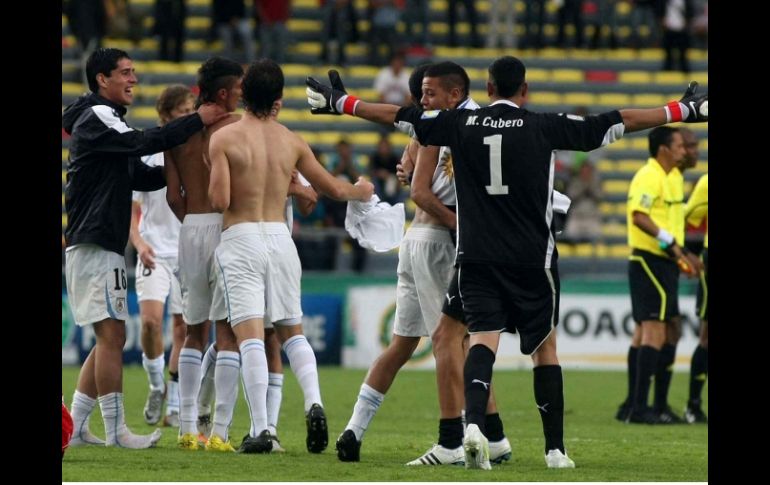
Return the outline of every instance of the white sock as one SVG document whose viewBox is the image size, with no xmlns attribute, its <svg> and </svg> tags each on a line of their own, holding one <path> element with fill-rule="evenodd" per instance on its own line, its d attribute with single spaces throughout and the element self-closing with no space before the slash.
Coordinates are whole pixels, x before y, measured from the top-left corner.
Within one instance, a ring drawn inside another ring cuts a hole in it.
<svg viewBox="0 0 770 485">
<path fill-rule="evenodd" d="M 154 359 L 150 359 L 142 352 L 142 363 L 144 368 L 147 373 L 151 389 L 165 391 L 165 386 L 163 372 L 165 365 L 165 361 L 164 354 L 162 354 L 158 357 Z"/>
<path fill-rule="evenodd" d="M 180 435 L 188 433 L 197 434 L 197 419 L 198 415 L 197 404 L 197 398 L 200 385 L 201 359 L 201 352 L 192 348 L 182 348 L 180 353 L 178 366 L 179 378 L 180 411 L 179 415 L 180 427 Z"/>
<path fill-rule="evenodd" d="M 272 435 L 277 435 L 277 426 L 282 398 L 283 374 L 275 373 L 268 373 L 267 404 L 268 429 Z"/>
<path fill-rule="evenodd" d="M 161 436 L 161 431 L 157 429 L 149 435 L 137 435 L 131 432 L 127 427 L 125 423 L 124 417 L 123 394 L 119 392 L 114 392 L 98 398 L 106 432 L 106 446 L 113 446 L 138 449 L 152 447 L 158 442 Z"/>
<path fill-rule="evenodd" d="M 179 398 L 179 382 L 170 379 L 167 383 L 166 402 L 166 415 L 169 415 L 173 412 L 179 412 L 180 401 Z"/>
<path fill-rule="evenodd" d="M 203 358 L 201 373 L 201 379 L 200 390 L 198 396 L 198 411 L 199 415 L 211 414 L 211 407 L 215 394 L 215 386 L 214 382 L 217 357 L 217 352 L 215 342 L 210 345 Z"/>
<path fill-rule="evenodd" d="M 304 335 L 296 335 L 287 340 L 282 346 L 287 355 L 292 370 L 299 383 L 304 395 L 304 409 L 306 413 L 315 402 L 322 406 L 315 354 Z"/>
<path fill-rule="evenodd" d="M 364 434 L 370 423 L 384 399 L 385 395 L 377 391 L 363 382 L 361 386 L 357 401 L 354 407 L 354 411 L 345 429 L 349 429 L 353 431 L 358 441 L 362 440 Z"/>
<path fill-rule="evenodd" d="M 89 429 L 89 419 L 98 399 L 92 398 L 85 394 L 75 390 L 70 408 L 73 421 L 73 433 L 72 438 L 85 443 L 96 444 L 104 444 L 104 441 L 92 435 Z"/>
<path fill-rule="evenodd" d="M 267 362 L 263 340 L 253 338 L 244 340 L 240 345 L 240 349 L 242 361 L 242 369 L 241 373 L 245 395 L 251 419 L 250 437 L 257 437 L 263 430 L 267 429 L 268 424 L 266 403 L 267 399 L 268 377 Z"/>
<path fill-rule="evenodd" d="M 215 377 L 214 379 L 216 396 L 216 404 L 213 419 L 213 424 L 211 435 L 217 435 L 224 441 L 228 441 L 229 427 L 232 420 L 234 409 L 238 394 L 238 381 L 241 365 L 240 356 L 237 352 L 227 351 L 222 351 L 217 354 Z"/>
</svg>

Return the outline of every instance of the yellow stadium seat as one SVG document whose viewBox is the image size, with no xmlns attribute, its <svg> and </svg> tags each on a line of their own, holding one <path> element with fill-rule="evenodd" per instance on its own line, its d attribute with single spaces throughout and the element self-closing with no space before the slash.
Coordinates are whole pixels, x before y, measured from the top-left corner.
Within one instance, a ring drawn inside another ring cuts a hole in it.
<svg viewBox="0 0 770 485">
<path fill-rule="evenodd" d="M 574 250 L 572 246 L 573 245 L 562 243 L 557 243 L 557 249 L 560 257 L 572 257 L 574 254 Z"/>
<path fill-rule="evenodd" d="M 61 151 L 61 160 L 64 162 L 68 160 L 69 154 L 69 149 L 67 148 L 62 148 Z"/>
<path fill-rule="evenodd" d="M 602 202 L 599 206 L 599 210 L 602 215 L 614 215 L 615 213 L 615 209 L 614 204 L 607 202 Z"/>
<path fill-rule="evenodd" d="M 288 30 L 292 32 L 320 32 L 323 26 L 321 20 L 299 19 L 289 19 L 287 23 Z"/>
<path fill-rule="evenodd" d="M 632 105 L 631 98 L 628 94 L 622 93 L 600 93 L 597 98 L 597 104 L 605 107 L 618 108 L 622 108 L 627 107 Z"/>
<path fill-rule="evenodd" d="M 526 73 L 526 77 L 528 82 L 547 82 L 551 81 L 551 71 L 546 69 L 533 68 L 531 69 L 527 69 Z M 483 76 L 486 77 L 486 72 Z"/>
<path fill-rule="evenodd" d="M 614 244 L 610 246 L 610 250 L 609 254 L 614 258 L 622 259 L 626 259 L 630 256 L 631 252 L 630 247 L 625 244 Z"/>
<path fill-rule="evenodd" d="M 563 103 L 568 105 L 577 106 L 592 106 L 596 104 L 596 95 L 592 93 L 576 92 L 564 94 L 563 99 Z"/>
<path fill-rule="evenodd" d="M 685 75 L 683 72 L 677 71 L 662 71 L 654 73 L 654 83 L 658 84 L 669 85 L 681 85 L 683 89 L 686 87 L 690 79 L 689 75 Z"/>
<path fill-rule="evenodd" d="M 573 83 L 582 83 L 584 80 L 584 71 L 577 69 L 554 69 L 552 72 L 552 82 Z"/>
<path fill-rule="evenodd" d="M 185 27 L 188 29 L 209 29 L 211 25 L 211 17 L 199 16 L 194 16 L 192 17 L 187 17 L 185 20 Z"/>
<path fill-rule="evenodd" d="M 602 234 L 605 236 L 622 236 L 626 235 L 627 228 L 624 224 L 616 223 L 606 223 L 602 225 Z"/>
<path fill-rule="evenodd" d="M 646 160 L 623 159 L 618 161 L 616 166 L 618 171 L 626 172 L 632 174 L 639 170 L 645 163 L 646 165 Z"/>
<path fill-rule="evenodd" d="M 605 193 L 610 194 L 627 194 L 630 183 L 630 181 L 626 180 L 606 180 L 602 182 L 602 189 Z"/>
<path fill-rule="evenodd" d="M 592 244 L 582 243 L 574 245 L 573 257 L 584 258 L 593 257 L 594 253 L 594 248 Z"/>
<path fill-rule="evenodd" d="M 661 107 L 667 103 L 670 99 L 663 95 L 657 94 L 651 94 L 634 94 L 632 97 L 632 105 L 635 107 Z"/>
<path fill-rule="evenodd" d="M 557 105 L 562 104 L 562 94 L 554 92 L 541 91 L 533 93 L 528 96 L 530 102 L 533 103 L 545 105 Z"/>
<path fill-rule="evenodd" d="M 134 119 L 149 119 L 154 120 L 158 118 L 157 112 L 154 107 L 144 106 L 140 107 L 132 108 L 130 113 L 130 117 Z"/>
<path fill-rule="evenodd" d="M 620 49 L 610 50 L 605 52 L 605 58 L 608 60 L 614 60 L 631 61 L 636 60 L 637 56 L 636 50 L 622 48 Z"/>
<path fill-rule="evenodd" d="M 596 164 L 597 169 L 601 172 L 605 172 L 614 171 L 615 169 L 615 163 L 613 160 L 605 159 L 600 159 Z"/>
<path fill-rule="evenodd" d="M 638 53 L 638 60 L 657 61 L 663 61 L 664 57 L 664 50 L 655 48 L 657 49 L 640 49 Z"/>
<path fill-rule="evenodd" d="M 347 69 L 345 73 L 349 76 L 354 77 L 370 78 L 373 82 L 375 77 L 378 75 L 380 69 L 376 67 L 370 66 L 354 66 Z"/>
<path fill-rule="evenodd" d="M 88 91 L 87 87 L 85 85 L 78 83 L 63 83 L 61 84 L 62 88 L 62 94 L 73 95 L 78 96 Z"/>
<path fill-rule="evenodd" d="M 631 70 L 627 71 L 623 71 L 619 72 L 618 80 L 620 83 L 633 84 L 650 84 L 652 81 L 652 77 L 651 73 L 647 71 L 642 71 Z"/>
</svg>

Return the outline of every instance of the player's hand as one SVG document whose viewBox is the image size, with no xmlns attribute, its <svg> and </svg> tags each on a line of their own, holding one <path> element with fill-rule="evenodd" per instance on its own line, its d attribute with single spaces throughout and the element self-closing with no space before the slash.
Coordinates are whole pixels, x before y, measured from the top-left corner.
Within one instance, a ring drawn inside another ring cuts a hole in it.
<svg viewBox="0 0 770 485">
<path fill-rule="evenodd" d="M 699 276 L 706 269 L 703 263 L 694 253 L 690 252 L 685 255 L 691 268 L 695 271 L 693 277 Z"/>
<path fill-rule="evenodd" d="M 328 70 L 328 74 L 331 86 L 327 86 L 321 83 L 311 76 L 306 79 L 308 102 L 311 105 L 311 114 L 330 114 L 339 115 L 345 112 L 345 103 L 349 98 L 358 99 L 348 95 L 337 70 Z"/>
<path fill-rule="evenodd" d="M 354 185 L 362 190 L 362 194 L 359 198 L 360 201 L 365 202 L 369 201 L 372 197 L 374 193 L 374 186 L 371 182 L 360 176 L 357 181 Z"/>
<path fill-rule="evenodd" d="M 405 186 L 410 186 L 410 180 L 412 175 L 412 171 L 407 169 L 404 165 L 409 163 L 403 162 L 396 165 L 397 170 L 396 175 L 401 184 Z"/>
<path fill-rule="evenodd" d="M 230 114 L 222 107 L 213 103 L 205 103 L 198 108 L 197 112 L 200 116 L 205 126 L 211 125 L 227 117 Z"/>
<path fill-rule="evenodd" d="M 704 122 L 708 121 L 708 94 L 696 94 L 698 87 L 698 83 L 692 80 L 689 84 L 687 89 L 679 102 L 687 108 L 687 117 L 683 116 L 682 121 L 686 123 L 700 122 Z"/>
<path fill-rule="evenodd" d="M 137 250 L 138 256 L 143 265 L 151 270 L 155 270 L 155 253 L 152 247 L 148 243 L 143 243 Z"/>
</svg>

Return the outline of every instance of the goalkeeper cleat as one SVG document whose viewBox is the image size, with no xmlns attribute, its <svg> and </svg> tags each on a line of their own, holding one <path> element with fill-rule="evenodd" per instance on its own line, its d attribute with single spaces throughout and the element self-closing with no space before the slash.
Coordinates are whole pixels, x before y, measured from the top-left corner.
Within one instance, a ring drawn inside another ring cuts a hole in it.
<svg viewBox="0 0 770 485">
<path fill-rule="evenodd" d="M 231 444 L 229 440 L 225 441 L 221 439 L 218 435 L 212 435 L 208 440 L 205 446 L 205 451 L 226 452 L 235 452 L 235 450 Z"/>
<path fill-rule="evenodd" d="M 476 469 L 491 470 L 491 465 L 489 459 L 489 446 L 487 438 L 484 436 L 476 424 L 471 423 L 467 426 L 463 442 L 465 469 Z"/>
<path fill-rule="evenodd" d="M 708 423 L 707 417 L 700 407 L 692 406 L 688 405 L 685 410 L 684 415 L 686 422 L 690 424 L 699 423 Z"/>
<path fill-rule="evenodd" d="M 505 436 L 502 440 L 494 442 L 489 442 L 489 458 L 491 463 L 500 464 L 504 461 L 510 460 L 512 453 L 512 449 L 509 440 Z"/>
<path fill-rule="evenodd" d="M 115 437 L 115 441 L 113 442 L 109 440 L 105 443 L 105 446 L 114 446 L 123 448 L 138 449 L 144 449 L 154 447 L 161 438 L 162 434 L 160 429 L 155 429 L 150 435 L 136 435 L 125 428 L 125 431 Z"/>
<path fill-rule="evenodd" d="M 320 404 L 316 403 L 311 406 L 306 416 L 306 422 L 307 432 L 306 445 L 309 452 L 314 453 L 320 453 L 325 450 L 328 444 L 328 432 L 326 416 L 323 409 Z"/>
<path fill-rule="evenodd" d="M 465 452 L 462 446 L 452 449 L 447 448 L 439 444 L 433 444 L 435 445 L 424 454 L 418 458 L 407 463 L 406 466 L 419 466 L 426 465 L 430 466 L 435 465 L 464 465 L 465 461 Z"/>
<path fill-rule="evenodd" d="M 337 439 L 335 447 L 337 451 L 338 460 L 345 462 L 356 462 L 360 461 L 360 455 L 361 441 L 358 441 L 353 431 L 347 428 Z"/>
<path fill-rule="evenodd" d="M 164 395 L 164 391 L 157 389 L 155 390 L 151 389 L 146 401 L 144 408 L 144 419 L 147 424 L 154 425 L 160 421 Z"/>
<path fill-rule="evenodd" d="M 177 443 L 178 447 L 182 449 L 188 450 L 195 451 L 199 449 L 199 445 L 198 440 L 193 433 L 185 433 L 178 438 Z"/>
<path fill-rule="evenodd" d="M 69 442 L 69 446 L 72 447 L 87 445 L 104 445 L 105 441 L 97 437 L 91 433 L 87 425 L 84 425 L 79 431 L 73 434 Z"/>
<path fill-rule="evenodd" d="M 272 445 L 273 443 L 271 434 L 268 430 L 264 430 L 256 437 L 252 437 L 248 433 L 244 438 L 238 450 L 239 453 L 253 454 L 260 453 L 270 453 L 272 450 Z"/>
<path fill-rule="evenodd" d="M 548 468 L 575 468 L 575 464 L 573 460 L 569 458 L 566 454 L 557 449 L 551 449 L 545 456 L 545 461 Z"/>
</svg>

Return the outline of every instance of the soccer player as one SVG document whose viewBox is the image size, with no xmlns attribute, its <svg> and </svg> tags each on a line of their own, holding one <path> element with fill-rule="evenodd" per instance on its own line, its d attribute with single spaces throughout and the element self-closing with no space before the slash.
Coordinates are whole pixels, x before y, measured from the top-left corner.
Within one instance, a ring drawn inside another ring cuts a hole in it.
<svg viewBox="0 0 770 485">
<path fill-rule="evenodd" d="M 209 171 L 206 151 L 211 133 L 238 119 L 231 113 L 237 109 L 241 94 L 241 80 L 244 70 L 237 62 L 220 57 L 212 57 L 204 62 L 198 71 L 199 102 L 214 103 L 230 114 L 200 134 L 191 137 L 187 143 L 166 153 L 166 171 L 168 183 L 167 201 L 181 223 L 179 239 L 179 272 L 184 320 L 187 325 L 186 337 L 179 359 L 180 424 L 178 446 L 183 449 L 195 450 L 199 448 L 196 423 L 199 415 L 197 406 L 201 385 L 202 352 L 208 340 L 209 321 L 216 321 L 216 358 L 214 378 L 217 400 L 216 410 L 211 430 L 205 445 L 208 451 L 235 451 L 228 439 L 228 429 L 233 416 L 219 411 L 228 409 L 226 402 L 237 398 L 240 359 L 237 344 L 220 330 L 227 324 L 222 284 L 218 282 L 214 259 L 214 250 L 219 242 L 222 229 L 222 215 L 215 211 L 208 198 Z"/>
<path fill-rule="evenodd" d="M 178 381 L 178 361 L 186 330 L 182 315 L 180 286 L 176 275 L 179 232 L 180 223 L 166 203 L 166 188 L 152 192 L 133 192 L 131 227 L 129 238 L 137 252 L 136 287 L 142 323 L 141 331 L 142 357 L 143 367 L 147 373 L 150 389 L 143 412 L 146 424 L 156 424 L 160 421 L 164 396 L 168 397 L 164 425 L 178 427 L 179 402 Z M 187 86 L 177 84 L 167 87 L 158 98 L 156 106 L 162 126 L 175 119 L 193 112 L 194 96 Z M 173 323 L 168 386 L 164 382 L 163 373 L 165 365 L 162 331 L 163 327 L 164 305 L 167 299 Z M 164 166 L 163 152 L 141 158 L 148 166 Z"/>
<path fill-rule="evenodd" d="M 699 343 L 694 352 L 691 363 L 689 396 L 684 415 L 685 420 L 689 423 L 708 423 L 707 417 L 701 407 L 701 395 L 708 373 L 708 235 L 708 226 L 704 242 L 704 247 L 700 257 L 704 267 L 701 273 L 696 302 L 696 309 L 700 322 L 700 330 Z M 687 203 L 685 210 L 685 216 L 687 223 L 698 227 L 704 219 L 708 225 L 708 174 L 704 174 L 698 181 Z"/>
<path fill-rule="evenodd" d="M 162 127 L 141 131 L 135 130 L 125 123 L 126 107 L 132 104 L 134 87 L 138 81 L 132 61 L 125 51 L 112 48 L 101 48 L 94 51 L 87 60 L 86 75 L 90 91 L 65 109 L 61 126 L 72 136 L 65 191 L 65 204 L 69 223 L 66 229 L 66 283 L 76 325 L 92 325 L 97 341 L 82 366 L 71 406 L 75 432 L 69 445 L 98 444 L 128 448 L 149 448 L 161 438 L 160 429 L 148 435 L 135 435 L 125 425 L 122 385 L 122 354 L 125 341 L 125 320 L 127 316 L 127 297 L 124 250 L 129 238 L 132 190 L 153 191 L 165 186 L 163 168 L 146 166 L 138 157 L 159 152 L 182 143 L 195 133 L 220 119 L 224 114 L 220 108 L 209 105 L 201 106 L 196 113 L 175 120 Z M 97 439 L 88 429 L 88 419 L 98 398 L 105 427 L 106 440 Z"/>
<path fill-rule="evenodd" d="M 458 242 L 457 255 L 459 292 L 470 333 L 470 347 L 464 370 L 466 415 L 467 427 L 463 441 L 466 468 L 490 469 L 488 440 L 485 434 L 485 414 L 500 331 L 519 332 L 522 354 L 533 354 L 535 399 L 543 422 L 546 465 L 552 468 L 574 468 L 574 462 L 567 456 L 563 441 L 563 382 L 556 351 L 555 327 L 558 322 L 559 279 L 553 224 L 553 149 L 589 151 L 616 140 L 623 134 L 680 120 L 695 121 L 706 120 L 698 111 L 706 96 L 696 96 L 692 86 L 680 102 L 673 101 L 664 107 L 651 109 L 626 109 L 583 118 L 571 115 L 533 113 L 520 108 L 528 92 L 523 62 L 507 55 L 490 64 L 487 89 L 492 105 L 475 110 L 425 111 L 412 107 L 367 103 L 337 88 L 326 86 L 311 78 L 306 79 L 309 104 L 316 113 L 349 114 L 384 124 L 395 123 L 415 131 L 421 144 L 448 145 L 452 150 L 458 206 Z"/>
<path fill-rule="evenodd" d="M 306 142 L 271 117 L 271 108 L 282 96 L 284 83 L 281 68 L 270 59 L 261 59 L 251 64 L 243 81 L 243 95 L 246 113 L 240 120 L 225 127 L 212 136 L 209 151 L 212 169 L 209 195 L 213 208 L 224 213 L 223 233 L 216 251 L 216 262 L 225 291 L 230 337 L 239 345 L 242 362 L 242 374 L 251 420 L 250 436 L 241 443 L 240 451 L 247 453 L 271 452 L 272 442 L 267 422 L 266 403 L 268 373 L 264 345 L 263 318 L 269 315 L 304 393 L 308 434 L 306 444 L 309 451 L 319 453 L 326 447 L 328 440 L 327 423 L 321 400 L 315 357 L 301 327 L 300 282 L 301 268 L 295 245 L 291 239 L 284 216 L 286 197 L 295 167 L 317 190 L 337 200 L 370 200 L 374 185 L 360 178 L 355 186 L 332 177 L 316 160 Z"/>
</svg>

